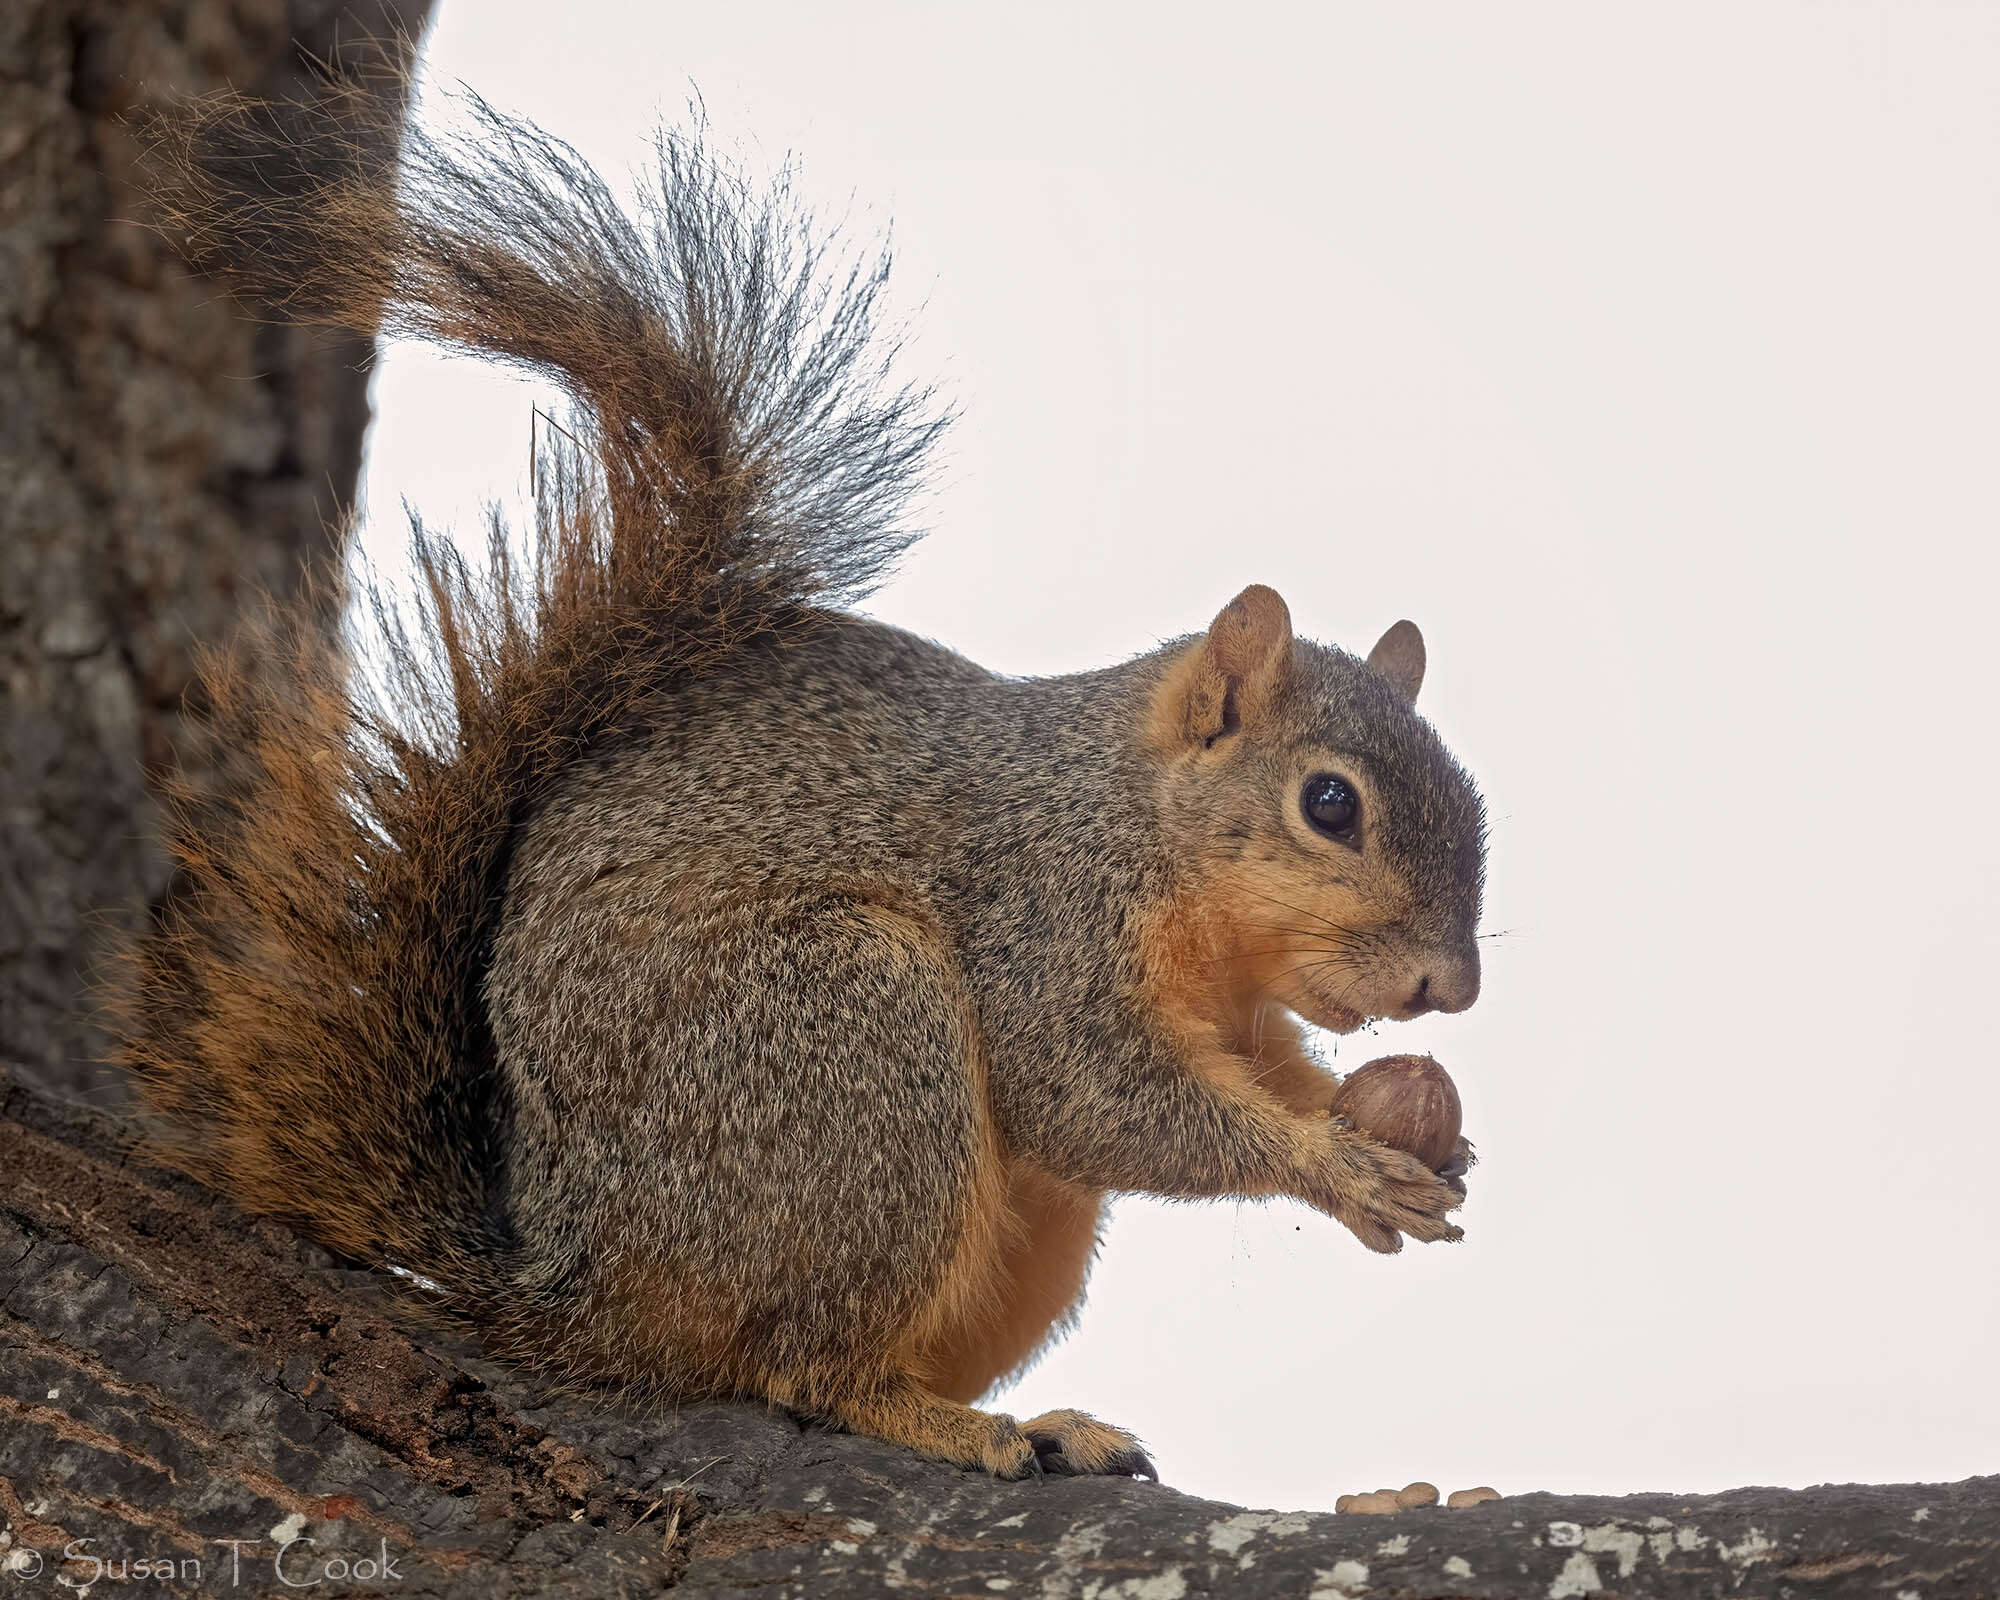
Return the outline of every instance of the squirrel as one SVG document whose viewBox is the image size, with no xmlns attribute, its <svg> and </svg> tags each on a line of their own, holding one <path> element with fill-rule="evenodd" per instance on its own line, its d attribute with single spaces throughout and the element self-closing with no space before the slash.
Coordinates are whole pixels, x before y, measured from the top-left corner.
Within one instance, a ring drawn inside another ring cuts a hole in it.
<svg viewBox="0 0 2000 1600">
<path fill-rule="evenodd" d="M 913 536 L 905 521 L 946 418 L 928 390 L 895 383 L 879 298 L 887 257 L 837 264 L 786 186 L 752 186 L 696 131 L 661 135 L 658 178 L 630 212 L 569 146 L 473 98 L 469 133 L 403 129 L 366 88 L 329 111 L 221 94 L 182 107 L 154 127 L 157 196 L 191 263 L 292 319 L 428 340 L 552 378 L 573 408 L 538 456 L 532 534 L 519 546 L 496 517 L 483 561 L 412 520 L 416 581 L 402 601 L 374 586 L 375 652 L 357 664 L 324 636 L 325 589 L 207 656 L 198 694 L 234 774 L 222 793 L 179 793 L 168 828 L 179 880 L 134 949 L 119 1045 L 170 1160 L 241 1205 L 410 1280 L 497 1355 L 569 1378 L 678 1399 L 746 1397 L 990 1474 L 1156 1474 L 1138 1438 L 1078 1410 L 1019 1420 L 972 1404 L 1074 1325 L 1109 1195 L 1295 1197 L 1340 1221 L 1374 1252 L 1457 1237 L 1466 1149 L 1440 1174 L 1328 1114 L 1337 1079 L 1313 1057 L 1297 1019 L 1338 1032 L 1474 1003 L 1486 830 L 1478 791 L 1414 704 L 1426 667 L 1421 634 L 1397 622 L 1364 658 L 1296 636 L 1281 596 L 1252 584 L 1198 632 L 1101 671 L 1012 679 L 852 609 Z"/>
</svg>

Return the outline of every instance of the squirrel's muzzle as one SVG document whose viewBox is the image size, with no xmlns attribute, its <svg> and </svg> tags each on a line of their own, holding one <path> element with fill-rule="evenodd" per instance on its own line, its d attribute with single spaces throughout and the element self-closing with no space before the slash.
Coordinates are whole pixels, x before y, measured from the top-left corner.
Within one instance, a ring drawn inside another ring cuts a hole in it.
<svg viewBox="0 0 2000 1600">
<path fill-rule="evenodd" d="M 1431 1012 L 1457 1013 L 1468 1009 L 1477 999 L 1480 988 L 1480 964 L 1476 949 L 1462 955 L 1438 956 L 1427 963 L 1402 1013 L 1405 1020 Z"/>
</svg>

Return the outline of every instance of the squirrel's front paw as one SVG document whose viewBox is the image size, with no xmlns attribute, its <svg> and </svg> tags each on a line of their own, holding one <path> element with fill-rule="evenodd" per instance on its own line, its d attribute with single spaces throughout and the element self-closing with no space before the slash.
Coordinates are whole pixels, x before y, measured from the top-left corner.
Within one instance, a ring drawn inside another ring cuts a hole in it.
<svg viewBox="0 0 2000 1600">
<path fill-rule="evenodd" d="M 1433 1171 L 1416 1158 L 1351 1130 L 1329 1127 L 1329 1142 L 1314 1191 L 1304 1196 L 1348 1228 L 1368 1248 L 1383 1254 L 1400 1251 L 1404 1234 L 1423 1242 L 1456 1241 L 1463 1231 L 1446 1219 L 1464 1200 L 1462 1173 L 1447 1177 Z M 1449 1173 L 1459 1157 L 1457 1151 L 1445 1170 Z M 1466 1165 L 1470 1165 L 1470 1146 L 1465 1146 Z"/>
</svg>

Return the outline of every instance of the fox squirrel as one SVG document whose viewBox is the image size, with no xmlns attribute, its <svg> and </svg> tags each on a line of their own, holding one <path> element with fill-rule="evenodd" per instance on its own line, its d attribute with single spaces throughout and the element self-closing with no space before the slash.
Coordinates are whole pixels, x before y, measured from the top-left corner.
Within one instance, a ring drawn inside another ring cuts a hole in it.
<svg viewBox="0 0 2000 1600">
<path fill-rule="evenodd" d="M 157 126 L 158 193 L 192 260 L 295 318 L 424 338 L 552 377 L 575 411 L 541 456 L 527 557 L 497 528 L 481 562 L 416 526 L 414 604 L 374 595 L 375 664 L 356 669 L 310 625 L 268 621 L 207 663 L 201 694 L 238 775 L 226 796 L 180 795 L 172 830 L 181 883 L 135 951 L 122 1048 L 176 1163 L 242 1204 L 429 1285 L 438 1307 L 520 1362 L 680 1397 L 747 1396 L 995 1475 L 1153 1472 L 1132 1435 L 1072 1410 L 1020 1422 L 970 1405 L 1075 1319 L 1108 1194 L 1299 1197 L 1379 1251 L 1455 1237 L 1463 1161 L 1441 1175 L 1326 1114 L 1337 1081 L 1311 1058 L 1293 1017 L 1338 1031 L 1474 1002 L 1484 846 L 1482 801 L 1414 704 L 1426 662 L 1417 629 L 1396 624 L 1364 659 L 1296 637 L 1278 593 L 1249 586 L 1200 633 L 1102 671 L 1019 681 L 849 610 L 909 539 L 903 520 L 942 422 L 927 392 L 892 385 L 879 320 L 882 262 L 836 269 L 786 193 L 754 191 L 694 135 L 662 137 L 659 180 L 632 215 L 568 146 L 475 100 L 469 135 L 397 130 L 369 92 L 328 111 L 216 96 Z"/>
</svg>

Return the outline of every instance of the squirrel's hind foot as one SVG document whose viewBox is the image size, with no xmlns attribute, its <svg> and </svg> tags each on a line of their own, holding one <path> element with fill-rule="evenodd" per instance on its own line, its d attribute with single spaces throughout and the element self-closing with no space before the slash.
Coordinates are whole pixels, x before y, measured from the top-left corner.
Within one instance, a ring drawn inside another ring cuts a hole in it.
<svg viewBox="0 0 2000 1600">
<path fill-rule="evenodd" d="M 817 1404 L 804 1408 L 848 1430 L 900 1444 L 933 1458 L 1011 1481 L 1034 1476 L 1159 1476 L 1135 1437 L 1075 1409 L 1051 1411 L 1021 1424 L 1006 1414 L 985 1412 L 938 1396 L 912 1379 L 901 1379 L 843 1394 L 820 1394 Z"/>
<path fill-rule="evenodd" d="M 1158 1471 L 1134 1436 L 1077 1410 L 1064 1409 L 1046 1412 L 1019 1425 L 1032 1444 L 1039 1470 L 1051 1476 L 1096 1475 L 1145 1478 L 1159 1482 Z"/>
</svg>

